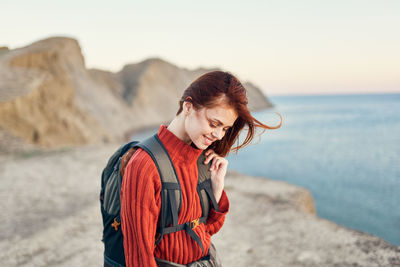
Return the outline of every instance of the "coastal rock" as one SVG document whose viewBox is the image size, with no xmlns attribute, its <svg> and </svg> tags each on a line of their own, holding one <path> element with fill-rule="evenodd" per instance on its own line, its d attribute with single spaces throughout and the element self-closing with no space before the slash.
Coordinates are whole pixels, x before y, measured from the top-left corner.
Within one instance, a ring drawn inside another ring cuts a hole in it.
<svg viewBox="0 0 400 267">
<path fill-rule="evenodd" d="M 37 42 L 29 46 L 11 51 L 0 58 L 0 126 L 5 130 L 29 143 L 47 147 L 71 144 L 83 144 L 93 142 L 98 142 L 111 137 L 92 115 L 80 108 L 76 96 L 78 91 L 72 78 L 74 73 L 85 71 L 83 58 L 78 44 L 74 39 L 60 38 L 53 38 Z"/>
<path fill-rule="evenodd" d="M 109 85 L 113 92 L 127 103 L 133 109 L 132 119 L 138 122 L 137 125 L 132 125 L 132 130 L 136 130 L 140 127 L 149 126 L 170 121 L 175 115 L 178 109 L 178 102 L 183 92 L 196 78 L 209 71 L 220 70 L 217 68 L 208 69 L 202 68 L 191 70 L 181 68 L 159 58 L 151 58 L 135 64 L 131 64 L 124 66 L 122 70 L 115 74 L 102 72 L 98 70 L 92 70 L 92 74 L 102 78 L 105 83 Z M 273 106 L 259 88 L 248 82 L 243 83 L 247 90 L 250 110 L 254 111 L 272 107 Z M 148 125 L 141 123 L 143 117 L 147 118 Z"/>
<path fill-rule="evenodd" d="M 213 69 L 200 68 L 195 70 L 180 68 L 159 58 L 151 58 L 136 64 L 126 65 L 120 72 L 114 73 L 98 69 L 88 70 L 78 42 L 74 39 L 62 37 L 51 37 L 21 48 L 10 50 L 5 47 L 0 50 L 0 127 L 23 142 L 44 147 L 51 147 L 108 142 L 126 139 L 131 131 L 168 122 L 172 119 L 178 108 L 178 98 L 189 83 L 202 74 Z M 272 107 L 271 104 L 258 88 L 249 83 L 248 87 L 249 105 L 256 109 Z"/>
<path fill-rule="evenodd" d="M 0 56 L 3 54 L 7 53 L 9 50 L 9 48 L 4 46 L 1 46 L 0 49 Z"/>
<path fill-rule="evenodd" d="M 255 111 L 264 110 L 264 109 L 273 107 L 273 105 L 268 99 L 262 91 L 257 86 L 250 82 L 243 82 L 243 86 L 246 88 L 247 92 L 248 102 L 248 106 L 251 111 Z"/>
</svg>

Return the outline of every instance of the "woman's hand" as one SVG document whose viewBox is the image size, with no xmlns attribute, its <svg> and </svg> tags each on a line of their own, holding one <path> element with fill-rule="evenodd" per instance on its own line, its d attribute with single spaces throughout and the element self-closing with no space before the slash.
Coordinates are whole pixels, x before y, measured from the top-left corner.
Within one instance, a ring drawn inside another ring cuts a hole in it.
<svg viewBox="0 0 400 267">
<path fill-rule="evenodd" d="M 211 168 L 210 166 L 211 176 L 211 180 L 213 192 L 217 202 L 218 203 L 221 197 L 223 189 L 224 189 L 224 180 L 227 170 L 228 162 L 229 161 L 215 153 L 212 149 L 210 149 L 205 152 L 206 161 L 205 159 L 204 163 L 207 164 L 211 161 L 212 161 Z"/>
</svg>

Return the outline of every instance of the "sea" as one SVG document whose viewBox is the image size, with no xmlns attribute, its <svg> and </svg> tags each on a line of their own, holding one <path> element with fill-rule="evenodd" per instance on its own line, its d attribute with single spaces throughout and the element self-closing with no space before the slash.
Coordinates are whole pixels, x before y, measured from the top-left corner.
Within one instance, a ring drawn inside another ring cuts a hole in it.
<svg viewBox="0 0 400 267">
<path fill-rule="evenodd" d="M 276 126 L 280 121 L 278 113 L 282 116 L 282 127 L 273 130 L 257 131 L 252 143 L 235 153 L 230 153 L 227 158 L 229 162 L 229 169 L 250 175 L 288 182 L 306 188 L 312 195 L 318 217 L 327 219 L 345 227 L 365 232 L 379 237 L 394 245 L 400 245 L 400 93 L 398 94 L 365 94 L 268 96 L 275 108 L 251 113 L 255 118 L 267 125 Z M 157 128 L 137 134 L 132 138 L 139 140 L 159 129 Z M 240 144 L 244 139 L 247 131 L 243 131 L 239 139 Z"/>
<path fill-rule="evenodd" d="M 282 125 L 279 129 L 266 130 L 262 135 L 260 131 L 252 144 L 228 156 L 229 168 L 251 175 L 284 181 L 301 186 L 309 190 L 314 199 L 317 215 L 343 226 L 376 235 L 395 245 L 400 245 L 400 94 L 359 94 L 357 95 L 313 95 L 291 96 L 270 96 L 270 101 L 276 106 L 272 109 L 253 113 L 253 116 L 265 124 L 273 126 L 279 123 L 277 112 L 283 117 Z M 245 131 L 240 139 L 244 141 Z"/>
</svg>

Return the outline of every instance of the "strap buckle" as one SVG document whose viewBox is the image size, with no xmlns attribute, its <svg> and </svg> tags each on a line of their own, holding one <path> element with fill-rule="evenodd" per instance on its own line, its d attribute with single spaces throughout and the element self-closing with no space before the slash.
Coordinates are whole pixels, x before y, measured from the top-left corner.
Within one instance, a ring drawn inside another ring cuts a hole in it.
<svg viewBox="0 0 400 267">
<path fill-rule="evenodd" d="M 196 219 L 191 221 L 190 224 L 190 228 L 193 229 L 194 229 L 199 226 L 200 222 L 199 224 L 199 218 Z"/>
</svg>

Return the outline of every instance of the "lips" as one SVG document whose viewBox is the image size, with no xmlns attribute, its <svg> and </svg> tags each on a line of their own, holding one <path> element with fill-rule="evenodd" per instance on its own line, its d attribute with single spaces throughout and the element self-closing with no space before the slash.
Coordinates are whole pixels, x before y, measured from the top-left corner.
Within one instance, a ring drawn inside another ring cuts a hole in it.
<svg viewBox="0 0 400 267">
<path fill-rule="evenodd" d="M 214 140 L 211 139 L 204 135 L 203 134 L 205 141 L 205 143 L 208 145 L 210 145 Z"/>
</svg>

